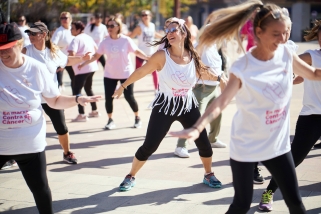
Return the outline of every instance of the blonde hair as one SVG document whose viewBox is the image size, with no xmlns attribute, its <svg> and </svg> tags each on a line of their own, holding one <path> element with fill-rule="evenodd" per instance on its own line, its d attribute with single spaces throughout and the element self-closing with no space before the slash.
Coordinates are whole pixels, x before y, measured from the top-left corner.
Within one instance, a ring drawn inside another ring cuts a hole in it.
<svg viewBox="0 0 321 214">
<path fill-rule="evenodd" d="M 57 46 L 53 43 L 51 41 L 50 36 L 50 32 L 48 29 L 46 32 L 45 43 L 45 45 L 49 50 L 50 48 L 50 52 L 53 58 L 56 58 L 54 57 L 58 56 L 58 51 L 60 50 L 58 46 Z"/>
<path fill-rule="evenodd" d="M 72 19 L 72 17 L 70 13 L 71 12 L 63 11 L 65 12 L 61 12 L 60 17 L 63 15 L 67 15 L 71 18 L 69 19 Z"/>
<path fill-rule="evenodd" d="M 171 17 L 169 18 L 165 21 L 164 25 L 171 23 L 173 18 L 175 17 Z"/>
<path fill-rule="evenodd" d="M 212 15 L 220 18 L 206 28 L 200 40 L 201 45 L 209 45 L 215 41 L 218 45 L 222 44 L 225 39 L 231 39 L 236 38 L 237 41 L 240 48 L 245 52 L 243 48 L 242 43 L 239 32 L 246 22 L 253 16 L 253 12 L 257 11 L 253 20 L 253 31 L 256 39 L 259 41 L 256 35 L 256 28 L 258 27 L 265 30 L 269 23 L 275 20 L 281 20 L 286 21 L 287 15 L 283 13 L 281 8 L 274 4 L 268 4 L 264 5 L 260 0 L 248 0 L 248 1 L 238 5 L 232 7 L 221 9 L 212 13 Z M 272 11 L 280 11 L 280 16 L 277 18 L 273 18 Z"/>
<path fill-rule="evenodd" d="M 108 21 L 107 24 L 108 26 L 108 22 L 112 21 L 116 22 L 116 23 L 119 27 L 119 29 L 117 33 L 120 34 L 122 31 L 122 20 L 119 18 L 114 17 L 116 16 L 111 16 Z"/>
<path fill-rule="evenodd" d="M 321 20 L 315 20 L 314 23 L 314 25 L 312 29 L 308 30 L 305 31 L 306 35 L 305 34 L 304 38 L 306 41 L 310 41 L 318 39 L 318 34 L 321 30 Z"/>
<path fill-rule="evenodd" d="M 23 47 L 24 43 L 24 39 L 23 38 L 19 40 L 18 40 L 16 44 L 16 46 L 19 46 L 21 50 Z"/>
</svg>

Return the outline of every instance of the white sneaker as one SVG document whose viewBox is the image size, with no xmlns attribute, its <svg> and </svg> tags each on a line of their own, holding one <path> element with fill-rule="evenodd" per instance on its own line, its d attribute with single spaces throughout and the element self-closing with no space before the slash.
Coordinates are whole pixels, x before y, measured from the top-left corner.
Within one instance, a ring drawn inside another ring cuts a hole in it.
<svg viewBox="0 0 321 214">
<path fill-rule="evenodd" d="M 227 145 L 219 140 L 218 139 L 215 143 L 211 143 L 211 147 L 214 148 L 226 148 L 227 146 Z"/>
<path fill-rule="evenodd" d="M 175 150 L 174 154 L 182 158 L 189 158 L 190 156 L 187 149 L 184 147 L 177 147 Z"/>
</svg>

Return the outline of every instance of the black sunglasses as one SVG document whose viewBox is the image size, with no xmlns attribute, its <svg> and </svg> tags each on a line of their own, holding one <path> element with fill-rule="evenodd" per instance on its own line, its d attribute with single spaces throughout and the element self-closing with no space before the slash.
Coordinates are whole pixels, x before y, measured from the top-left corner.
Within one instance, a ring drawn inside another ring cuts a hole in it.
<svg viewBox="0 0 321 214">
<path fill-rule="evenodd" d="M 60 20 L 66 20 L 70 17 L 60 17 Z"/>
<path fill-rule="evenodd" d="M 178 28 L 173 27 L 171 28 L 167 29 L 169 28 L 165 29 L 165 33 L 168 34 L 169 33 L 173 33 L 178 31 Z"/>
<path fill-rule="evenodd" d="M 39 32 L 30 32 L 30 30 L 27 34 L 29 35 L 27 36 L 37 36 L 37 34 L 41 33 Z"/>
<path fill-rule="evenodd" d="M 141 14 L 141 18 L 142 17 L 148 16 L 148 14 Z"/>
<path fill-rule="evenodd" d="M 26 20 L 18 20 L 18 22 L 22 22 Z"/>
<path fill-rule="evenodd" d="M 107 28 L 112 28 L 113 29 L 115 27 L 119 25 L 106 25 Z"/>
</svg>

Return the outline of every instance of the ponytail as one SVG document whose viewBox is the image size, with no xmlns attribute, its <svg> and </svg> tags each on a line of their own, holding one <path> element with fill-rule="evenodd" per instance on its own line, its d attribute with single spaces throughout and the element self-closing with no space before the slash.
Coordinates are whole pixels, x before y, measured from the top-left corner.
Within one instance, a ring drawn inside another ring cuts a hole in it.
<svg viewBox="0 0 321 214">
<path fill-rule="evenodd" d="M 305 31 L 306 35 L 304 37 L 305 40 L 308 41 L 316 40 L 318 38 L 318 34 L 321 30 L 321 20 L 315 20 L 313 28 L 309 30 Z"/>
<path fill-rule="evenodd" d="M 56 45 L 51 42 L 50 37 L 50 33 L 51 32 L 47 31 L 47 35 L 45 41 L 45 45 L 49 50 L 50 48 L 50 52 L 53 58 L 55 58 L 55 57 L 59 55 L 57 54 L 59 50 L 59 49 Z"/>
</svg>

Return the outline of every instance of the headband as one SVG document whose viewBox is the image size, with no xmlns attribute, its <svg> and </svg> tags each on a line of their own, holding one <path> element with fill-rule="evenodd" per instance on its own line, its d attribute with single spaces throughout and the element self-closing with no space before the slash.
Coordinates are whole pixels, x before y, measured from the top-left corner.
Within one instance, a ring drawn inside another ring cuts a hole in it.
<svg viewBox="0 0 321 214">
<path fill-rule="evenodd" d="M 185 21 L 185 20 L 174 17 L 173 16 L 171 23 L 173 23 L 174 22 L 179 24 L 179 26 L 181 26 L 185 31 L 185 25 L 184 27 Z"/>
</svg>

